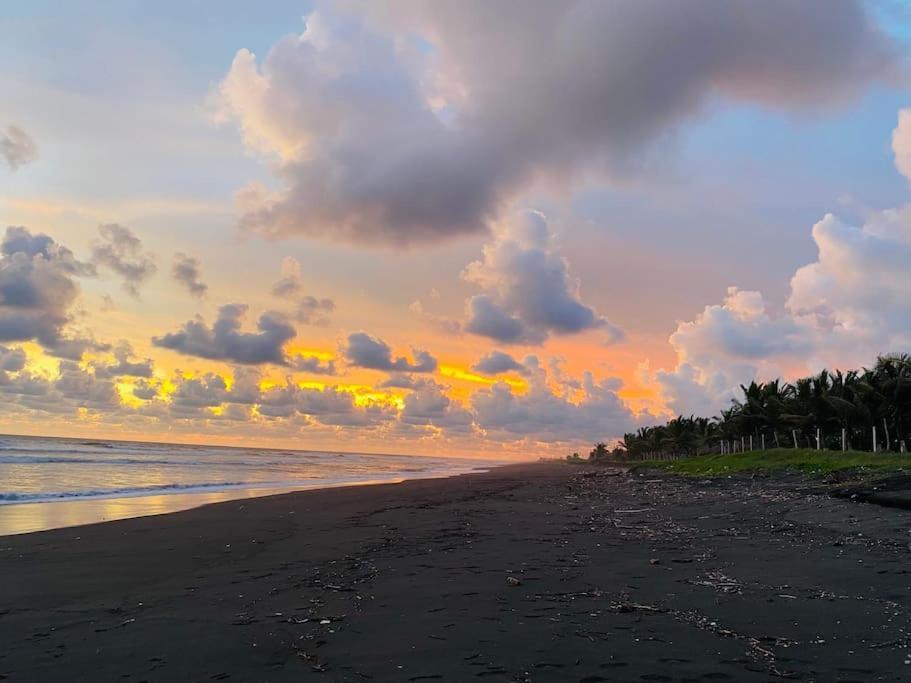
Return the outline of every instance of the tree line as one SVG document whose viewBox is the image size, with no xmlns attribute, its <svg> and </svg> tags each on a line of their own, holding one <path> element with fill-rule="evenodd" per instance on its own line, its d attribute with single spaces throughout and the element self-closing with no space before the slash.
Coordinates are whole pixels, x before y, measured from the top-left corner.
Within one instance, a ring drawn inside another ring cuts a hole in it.
<svg viewBox="0 0 911 683">
<path fill-rule="evenodd" d="M 673 458 L 713 453 L 730 453 L 768 448 L 806 448 L 905 452 L 911 426 L 911 354 L 890 354 L 878 357 L 874 367 L 844 372 L 823 370 L 816 375 L 795 380 L 791 383 L 778 380 L 741 386 L 743 397 L 733 400 L 731 406 L 712 418 L 679 415 L 662 425 L 644 427 L 626 434 L 612 449 L 603 443 L 596 444 L 588 459 L 594 460 L 616 458 L 640 459 Z"/>
</svg>

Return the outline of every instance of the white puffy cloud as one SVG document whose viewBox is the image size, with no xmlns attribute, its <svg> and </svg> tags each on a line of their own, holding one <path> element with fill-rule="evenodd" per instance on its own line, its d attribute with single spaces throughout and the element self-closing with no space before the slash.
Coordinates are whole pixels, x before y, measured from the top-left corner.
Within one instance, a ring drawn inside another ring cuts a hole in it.
<svg viewBox="0 0 911 683">
<path fill-rule="evenodd" d="M 425 243 L 479 231 L 536 178 L 557 178 L 564 184 L 593 169 L 617 175 L 636 165 L 643 151 L 704 110 L 709 101 L 727 100 L 785 109 L 817 109 L 845 102 L 893 72 L 896 50 L 859 0 L 793 3 L 788 0 L 710 0 L 693 4 L 639 0 L 544 2 L 443 0 L 426 2 L 324 4 L 307 16 L 304 32 L 282 38 L 260 62 L 248 49 L 239 50 L 218 89 L 219 117 L 237 122 L 249 147 L 272 157 L 282 191 L 246 190 L 243 226 L 269 236 L 304 234 L 369 244 Z"/>
<path fill-rule="evenodd" d="M 216 320 L 210 329 L 201 318 L 186 322 L 178 332 L 170 333 L 152 339 L 152 343 L 156 346 L 177 351 L 186 355 L 213 360 L 220 360 L 243 364 L 260 364 L 271 363 L 285 366 L 288 362 L 282 347 L 296 335 L 295 329 L 282 314 L 272 311 L 264 312 L 257 321 L 258 332 L 252 333 L 241 331 L 248 308 L 245 304 L 228 304 L 221 307 Z"/>
<path fill-rule="evenodd" d="M 546 383 L 544 370 L 539 367 L 532 367 L 533 378 L 526 394 L 518 394 L 505 383 L 497 383 L 489 389 L 476 392 L 471 399 L 471 409 L 477 425 L 488 438 L 506 441 L 517 440 L 551 443 L 565 442 L 574 443 L 588 443 L 617 437 L 632 429 L 647 416 L 635 416 L 618 395 L 619 381 L 609 378 L 597 383 L 590 373 L 585 373 L 581 382 L 582 390 L 578 397 L 564 386 L 562 393 Z"/>
<path fill-rule="evenodd" d="M 885 212 L 872 216 L 862 228 L 847 226 L 831 215 L 826 216 L 813 227 L 812 235 L 819 252 L 817 261 L 798 269 L 791 281 L 791 291 L 786 305 L 791 312 L 811 315 L 859 343 L 878 338 L 879 344 L 895 344 L 905 348 L 911 343 L 911 272 L 907 266 L 911 257 L 911 208 Z"/>
<path fill-rule="evenodd" d="M 592 308 L 581 301 L 578 282 L 570 279 L 568 262 L 551 249 L 549 227 L 543 214 L 535 211 L 526 211 L 501 224 L 494 240 L 483 247 L 483 259 L 467 265 L 462 278 L 484 289 L 485 293 L 472 297 L 467 303 L 468 319 L 463 328 L 467 331 L 506 343 L 541 344 L 551 333 L 571 334 L 606 326 L 608 322 Z"/>
<path fill-rule="evenodd" d="M 680 323 L 669 339 L 678 356 L 678 366 L 670 371 L 658 371 L 656 375 L 671 408 L 677 412 L 713 414 L 733 397 L 739 384 L 781 376 L 790 377 L 815 371 L 823 367 L 837 368 L 856 367 L 871 363 L 879 353 L 911 352 L 911 206 L 872 213 L 860 227 L 849 225 L 828 213 L 812 227 L 812 237 L 819 253 L 815 261 L 797 269 L 790 281 L 790 289 L 782 314 L 770 314 L 761 294 L 730 288 L 723 304 L 707 306 L 694 321 Z M 908 170 L 907 144 L 911 122 L 905 109 L 893 134 L 896 167 L 904 173 Z"/>
<path fill-rule="evenodd" d="M 672 371 L 659 370 L 655 376 L 662 388 L 669 408 L 676 413 L 713 415 L 734 396 L 736 388 L 756 377 L 770 378 L 782 373 L 789 365 L 803 367 L 802 360 L 813 354 L 819 334 L 811 320 L 785 315 L 776 317 L 770 316 L 760 292 L 742 291 L 731 286 L 722 304 L 708 306 L 692 321 L 679 323 L 669 340 L 677 354 L 678 366 Z"/>
<path fill-rule="evenodd" d="M 24 165 L 38 159 L 38 148 L 34 141 L 27 132 L 17 125 L 9 124 L 4 132 L 0 129 L 0 156 L 11 170 L 15 170 Z"/>
<path fill-rule="evenodd" d="M 899 172 L 911 183 L 911 109 L 902 109 L 898 115 L 898 124 L 896 128 L 893 132 L 892 141 L 892 149 L 894 154 L 895 164 Z"/>
</svg>

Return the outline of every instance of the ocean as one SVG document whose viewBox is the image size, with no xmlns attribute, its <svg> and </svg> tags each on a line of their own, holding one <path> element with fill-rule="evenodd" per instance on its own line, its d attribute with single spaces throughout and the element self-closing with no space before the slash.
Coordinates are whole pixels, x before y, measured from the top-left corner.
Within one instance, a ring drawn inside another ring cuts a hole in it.
<svg viewBox="0 0 911 683">
<path fill-rule="evenodd" d="M 59 438 L 15 436 L 0 436 L 0 536 L 187 509 L 208 503 L 289 491 L 346 485 L 396 482 L 411 479 L 453 475 L 500 465 L 502 461 L 429 456 L 382 455 L 354 453 Z"/>
</svg>

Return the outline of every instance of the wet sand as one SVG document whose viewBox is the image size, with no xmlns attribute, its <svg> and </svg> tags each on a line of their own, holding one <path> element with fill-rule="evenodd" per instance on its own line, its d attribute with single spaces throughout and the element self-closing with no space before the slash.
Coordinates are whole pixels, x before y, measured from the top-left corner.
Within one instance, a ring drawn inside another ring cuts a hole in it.
<svg viewBox="0 0 911 683">
<path fill-rule="evenodd" d="M 0 678 L 17 681 L 64 680 L 282 680 L 373 681 L 469 680 L 514 681 L 767 680 L 782 677 L 810 680 L 907 680 L 911 673 L 911 560 L 910 512 L 829 498 L 795 477 L 725 479 L 709 482 L 654 475 L 608 475 L 605 469 L 536 463 L 447 479 L 307 492 L 222 503 L 188 511 L 0 539 Z"/>
</svg>

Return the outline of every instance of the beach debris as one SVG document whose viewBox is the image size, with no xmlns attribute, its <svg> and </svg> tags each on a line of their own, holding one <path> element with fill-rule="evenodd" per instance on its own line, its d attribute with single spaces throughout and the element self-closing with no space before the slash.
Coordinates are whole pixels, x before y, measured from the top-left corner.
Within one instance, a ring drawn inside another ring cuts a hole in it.
<svg viewBox="0 0 911 683">
<path fill-rule="evenodd" d="M 661 564 L 661 563 L 660 559 L 656 558 L 651 558 L 648 562 L 652 565 L 657 565 Z"/>
<path fill-rule="evenodd" d="M 723 593 L 741 593 L 742 589 L 741 584 L 736 580 L 726 575 L 720 571 L 716 570 L 705 573 L 701 579 L 686 581 L 693 585 L 708 587 L 712 588 Z"/>
<path fill-rule="evenodd" d="M 511 576 L 507 576 L 506 581 L 507 584 L 514 587 L 522 585 L 522 581 L 515 577 Z"/>
</svg>

